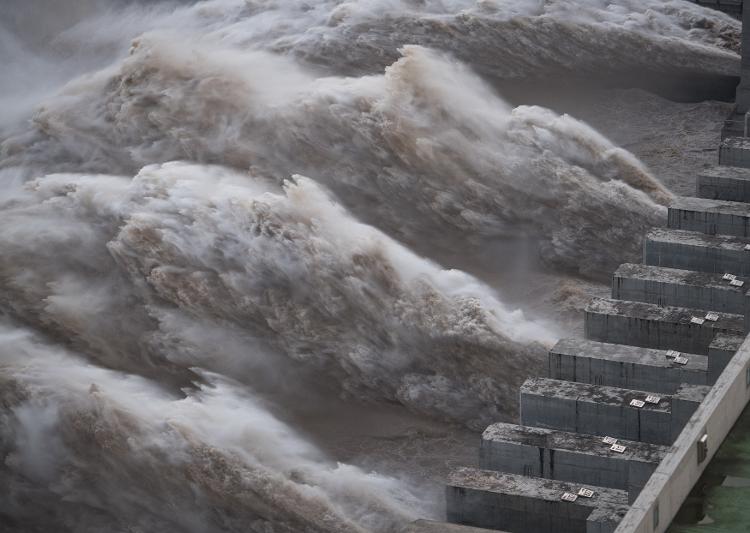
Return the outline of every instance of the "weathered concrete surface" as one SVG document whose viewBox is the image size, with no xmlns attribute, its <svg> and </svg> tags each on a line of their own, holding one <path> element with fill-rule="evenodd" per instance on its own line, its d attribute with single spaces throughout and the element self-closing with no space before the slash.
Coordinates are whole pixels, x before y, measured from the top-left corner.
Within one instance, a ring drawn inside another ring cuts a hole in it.
<svg viewBox="0 0 750 533">
<path fill-rule="evenodd" d="M 679 355 L 687 359 L 687 364 L 676 363 L 674 357 L 668 357 L 668 351 L 620 344 L 605 343 L 584 339 L 562 339 L 550 350 L 548 358 L 548 374 L 549 378 L 663 393 L 672 394 L 684 383 L 699 385 L 710 384 L 708 371 L 709 361 L 707 356 L 683 353 Z"/>
<path fill-rule="evenodd" d="M 446 490 L 447 520 L 454 523 L 505 530 L 517 533 L 601 533 L 612 532 L 627 511 L 627 494 L 621 490 L 599 487 L 585 487 L 594 491 L 594 496 L 590 498 L 579 497 L 573 502 L 562 501 L 561 497 L 564 492 L 577 493 L 582 486 L 570 483 L 469 468 L 459 468 L 450 473 Z"/>
<path fill-rule="evenodd" d="M 421 519 L 406 525 L 401 531 L 401 533 L 489 533 L 493 532 L 498 533 L 504 533 L 497 530 L 491 530 L 484 528 L 478 528 L 474 527 L 435 521 Z"/>
<path fill-rule="evenodd" d="M 585 334 L 588 339 L 602 342 L 631 345 L 661 349 L 670 349 L 703 355 L 707 355 L 709 345 L 717 333 L 744 334 L 744 317 L 736 314 L 718 313 L 718 321 L 705 320 L 701 325 L 690 321 L 694 318 L 704 318 L 708 311 L 678 307 L 669 307 L 640 302 L 629 302 L 595 297 L 585 308 Z"/>
<path fill-rule="evenodd" d="M 677 197 L 668 208 L 668 228 L 700 232 L 712 235 L 719 234 L 746 237 L 750 236 L 750 205 L 740 202 L 734 202 L 691 197 Z"/>
<path fill-rule="evenodd" d="M 631 405 L 632 400 L 643 400 L 652 393 L 642 391 L 541 378 L 528 378 L 520 388 L 520 420 L 522 425 L 539 427 L 602 436 L 667 445 L 672 443 L 673 426 L 685 421 L 673 420 L 671 408 L 672 400 L 671 395 L 659 395 L 659 402 L 655 404 L 647 403 L 639 408 Z"/>
<path fill-rule="evenodd" d="M 672 442 L 676 439 L 692 415 L 708 394 L 710 390 L 710 386 L 683 385 L 672 397 L 672 402 L 671 406 L 672 412 Z"/>
<path fill-rule="evenodd" d="M 721 142 L 719 149 L 719 165 L 750 168 L 750 138 L 740 137 L 725 137 Z"/>
<path fill-rule="evenodd" d="M 618 527 L 616 533 L 662 533 L 667 529 L 683 502 L 750 399 L 748 373 L 750 366 L 750 340 L 746 339 L 699 407 L 693 415 L 667 455 L 648 482 Z M 699 462 L 699 439 L 707 436 L 707 456 Z"/>
<path fill-rule="evenodd" d="M 736 18 L 742 18 L 743 9 L 742 11 L 743 0 L 690 0 L 700 5 L 722 11 Z"/>
<path fill-rule="evenodd" d="M 644 264 L 705 272 L 722 273 L 731 273 L 739 276 L 750 277 L 750 250 L 745 250 L 745 246 L 750 244 L 750 239 L 726 235 L 708 235 L 697 232 L 657 228 L 649 231 L 644 241 Z"/>
<path fill-rule="evenodd" d="M 737 314 L 744 314 L 747 300 L 745 294 L 750 287 L 749 278 L 737 277 L 734 282 L 743 284 L 740 286 L 732 285 L 730 280 L 723 279 L 724 273 L 711 273 L 639 264 L 626 263 L 620 266 L 613 275 L 612 288 L 612 299 L 637 301 L 661 305 L 694 308 Z"/>
<path fill-rule="evenodd" d="M 511 424 L 499 423 L 490 426 L 483 432 L 480 452 L 480 468 L 510 473 L 619 489 L 628 491 L 628 500 L 632 502 L 669 449 L 665 446 L 635 441 L 619 440 L 618 443 L 627 448 L 622 454 L 611 450 L 611 444 L 606 443 L 598 436 Z"/>
<path fill-rule="evenodd" d="M 708 364 L 709 378 L 713 384 L 723 371 L 727 364 L 735 354 L 744 341 L 745 337 L 740 335 L 724 334 L 718 334 L 709 346 L 708 359 Z"/>
<path fill-rule="evenodd" d="M 700 172 L 696 180 L 696 196 L 702 198 L 740 202 L 750 202 L 750 169 L 737 167 L 723 166 L 716 166 Z"/>
</svg>

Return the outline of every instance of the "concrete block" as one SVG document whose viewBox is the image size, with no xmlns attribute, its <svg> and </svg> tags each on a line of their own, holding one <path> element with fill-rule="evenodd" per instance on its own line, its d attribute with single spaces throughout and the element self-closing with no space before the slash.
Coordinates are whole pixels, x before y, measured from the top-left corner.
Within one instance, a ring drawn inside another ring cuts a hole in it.
<svg viewBox="0 0 750 533">
<path fill-rule="evenodd" d="M 664 393 L 669 394 L 673 393 L 684 383 L 703 385 L 710 384 L 708 370 L 708 356 L 694 354 L 679 354 L 687 359 L 687 363 L 683 365 L 675 362 L 674 357 L 668 357 L 668 351 L 627 345 L 606 343 L 584 339 L 562 339 L 550 350 L 548 358 L 548 378 Z"/>
<path fill-rule="evenodd" d="M 500 529 L 517 533 L 612 533 L 627 511 L 627 494 L 621 490 L 599 487 L 584 487 L 571 483 L 469 468 L 459 468 L 450 473 L 446 493 L 447 518 L 449 522 L 479 527 Z M 593 498 L 578 497 L 573 503 L 560 499 L 565 492 L 577 493 L 580 488 L 588 488 L 594 491 Z"/>
<path fill-rule="evenodd" d="M 479 528 L 429 520 L 420 519 L 408 524 L 402 529 L 400 533 L 493 533 L 504 533 L 497 530 L 491 530 L 484 528 Z"/>
<path fill-rule="evenodd" d="M 709 392 L 711 387 L 707 386 L 683 385 L 672 397 L 671 410 L 672 408 L 672 440 L 676 439 L 689 419 Z"/>
<path fill-rule="evenodd" d="M 637 441 L 668 445 L 672 443 L 672 428 L 671 395 L 659 395 L 658 404 L 646 403 L 641 407 L 632 406 L 631 400 L 645 401 L 650 392 L 541 378 L 528 378 L 520 389 L 520 420 L 522 425 L 539 427 Z"/>
<path fill-rule="evenodd" d="M 516 474 L 626 490 L 630 503 L 634 500 L 651 475 L 668 451 L 668 447 L 649 443 L 624 440 L 617 441 L 627 449 L 622 453 L 611 450 L 611 444 L 606 443 L 598 436 L 504 423 L 497 423 L 489 426 L 483 433 L 480 451 L 480 468 Z"/>
<path fill-rule="evenodd" d="M 705 272 L 722 273 L 731 273 L 739 276 L 750 277 L 750 250 L 745 250 L 745 246 L 750 244 L 750 240 L 734 236 L 718 235 L 711 236 L 704 233 L 656 228 L 648 232 L 644 241 L 644 263 L 650 265 Z"/>
<path fill-rule="evenodd" d="M 750 168 L 750 138 L 742 137 L 726 137 L 721 142 L 719 149 L 719 165 L 747 168 Z"/>
<path fill-rule="evenodd" d="M 723 279 L 724 273 L 710 273 L 647 265 L 626 263 L 620 266 L 613 275 L 612 292 L 612 299 L 637 301 L 661 305 L 694 308 L 744 315 L 747 304 L 746 292 L 750 286 L 750 278 L 738 277 L 734 280 Z M 735 285 L 742 282 L 741 286 Z"/>
<path fill-rule="evenodd" d="M 717 334 L 709 346 L 708 357 L 708 368 L 710 383 L 714 383 L 745 340 L 745 336 L 739 335 L 725 334 L 721 333 Z"/>
<path fill-rule="evenodd" d="M 716 166 L 701 172 L 698 176 L 696 182 L 696 196 L 702 198 L 717 200 L 722 200 L 740 202 L 750 202 L 750 169 L 737 167 L 725 166 Z"/>
<path fill-rule="evenodd" d="M 708 347 L 717 333 L 744 334 L 744 317 L 736 314 L 719 313 L 716 321 L 705 320 L 701 323 L 695 323 L 692 319 L 704 319 L 708 311 L 678 307 L 669 307 L 640 302 L 632 302 L 600 298 L 594 298 L 585 309 L 585 334 L 588 339 L 608 343 L 623 344 L 684 352 L 702 355 L 708 354 Z"/>
<path fill-rule="evenodd" d="M 750 206 L 745 203 L 690 197 L 677 197 L 668 208 L 668 228 L 706 233 L 711 235 L 720 234 L 746 237 L 750 236 Z"/>
</svg>

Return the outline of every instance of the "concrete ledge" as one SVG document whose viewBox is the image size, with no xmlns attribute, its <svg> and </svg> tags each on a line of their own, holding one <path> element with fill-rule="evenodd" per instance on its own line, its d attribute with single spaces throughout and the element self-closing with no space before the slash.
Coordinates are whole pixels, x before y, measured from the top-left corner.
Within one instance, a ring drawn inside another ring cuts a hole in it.
<svg viewBox="0 0 750 533">
<path fill-rule="evenodd" d="M 705 170 L 698 175 L 696 182 L 696 196 L 708 199 L 742 202 L 750 202 L 750 169 L 737 167 L 725 166 L 717 166 L 712 168 Z"/>
<path fill-rule="evenodd" d="M 607 343 L 624 344 L 661 349 L 670 349 L 703 355 L 707 355 L 709 345 L 717 333 L 728 333 L 740 335 L 744 333 L 744 316 L 719 312 L 717 321 L 705 320 L 702 324 L 693 323 L 692 318 L 704 318 L 708 311 L 678 307 L 669 307 L 639 302 L 631 302 L 600 298 L 594 298 L 585 309 L 585 334 L 588 339 Z"/>
<path fill-rule="evenodd" d="M 581 339 L 562 339 L 550 350 L 548 358 L 548 378 L 672 394 L 684 383 L 699 385 L 709 385 L 709 358 L 702 355 L 681 353 L 680 356 L 687 359 L 686 365 L 676 363 L 674 357 L 668 357 L 668 351 Z"/>
<path fill-rule="evenodd" d="M 683 502 L 750 399 L 750 342 L 746 339 L 736 354 L 728 364 L 703 402 L 693 414 L 675 442 L 673 448 L 664 459 L 618 527 L 615 533 L 662 533 L 667 529 Z M 707 441 L 707 447 L 705 459 L 699 453 L 699 440 L 705 436 Z"/>
<path fill-rule="evenodd" d="M 628 491 L 628 501 L 633 501 L 667 452 L 669 447 L 635 441 L 619 440 L 618 444 L 625 446 L 625 451 L 621 453 L 611 450 L 611 444 L 603 442 L 602 436 L 598 436 L 504 423 L 496 423 L 488 427 L 483 433 L 480 451 L 480 468 L 508 473 L 614 488 Z"/>
<path fill-rule="evenodd" d="M 719 149 L 719 165 L 747 168 L 750 168 L 750 139 L 743 137 L 726 137 L 721 142 Z"/>
<path fill-rule="evenodd" d="M 528 378 L 520 388 L 520 420 L 522 425 L 539 427 L 602 436 L 607 436 L 635 441 L 641 441 L 656 444 L 669 445 L 688 417 L 684 416 L 690 398 L 684 395 L 680 400 L 680 411 L 675 416 L 672 409 L 673 395 L 658 395 L 658 404 L 645 402 L 650 392 L 540 378 Z M 636 407 L 630 403 L 634 400 L 644 401 L 644 406 Z"/>
<path fill-rule="evenodd" d="M 744 203 L 691 197 L 677 197 L 668 208 L 668 228 L 706 233 L 711 235 L 720 234 L 746 237 L 750 236 L 750 206 Z"/>
<path fill-rule="evenodd" d="M 666 306 L 675 306 L 710 310 L 744 315 L 747 304 L 745 294 L 750 286 L 750 278 L 738 277 L 733 280 L 723 279 L 724 273 L 710 273 L 647 265 L 626 263 L 620 266 L 613 275 L 612 292 L 612 299 L 637 301 Z M 743 283 L 740 287 L 732 283 Z"/>
<path fill-rule="evenodd" d="M 657 228 L 648 232 L 644 241 L 644 263 L 650 265 L 705 272 L 722 273 L 729 273 L 745 277 L 750 277 L 750 250 L 745 250 L 745 246 L 750 244 L 750 239 L 725 235 L 711 235 L 695 232 Z"/>
<path fill-rule="evenodd" d="M 621 518 L 627 513 L 627 494 L 621 490 L 598 487 L 585 487 L 570 483 L 469 468 L 459 468 L 450 473 L 446 493 L 447 521 L 454 523 L 479 527 L 500 529 L 520 533 L 575 533 L 588 532 L 605 533 L 614 531 Z M 578 497 L 574 502 L 564 501 L 560 497 L 566 492 L 577 493 L 580 488 L 588 488 L 594 491 L 593 498 Z"/>
</svg>

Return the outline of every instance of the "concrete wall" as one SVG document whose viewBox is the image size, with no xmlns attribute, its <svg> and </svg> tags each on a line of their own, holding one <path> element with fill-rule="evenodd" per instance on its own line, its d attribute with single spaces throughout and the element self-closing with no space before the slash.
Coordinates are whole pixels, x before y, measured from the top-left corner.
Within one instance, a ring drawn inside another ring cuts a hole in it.
<svg viewBox="0 0 750 533">
<path fill-rule="evenodd" d="M 696 196 L 704 198 L 743 202 L 750 202 L 750 169 L 722 166 L 718 166 L 701 172 L 696 181 Z"/>
<path fill-rule="evenodd" d="M 612 284 L 612 298 L 622 300 L 638 301 L 667 306 L 673 306 L 740 314 L 744 314 L 746 303 L 745 294 L 750 284 L 750 278 L 736 278 L 745 284 L 741 287 L 735 287 L 721 277 L 726 273 L 712 273 L 698 272 L 647 265 L 622 264 L 614 274 Z"/>
<path fill-rule="evenodd" d="M 528 380 L 521 388 L 520 420 L 522 425 L 536 426 L 574 432 L 648 442 L 656 444 L 672 444 L 672 416 L 670 408 L 671 397 L 663 396 L 659 405 L 646 404 L 643 408 L 629 406 L 630 399 L 646 397 L 643 393 L 637 394 L 631 390 L 629 395 L 610 387 L 584 386 L 592 390 L 588 393 L 582 384 L 570 384 L 566 382 L 555 382 L 561 384 L 559 392 L 554 390 L 555 386 L 551 385 L 548 390 L 527 387 Z M 578 389 L 581 393 L 573 392 L 569 394 L 563 389 L 571 389 L 570 385 L 581 385 Z"/>
<path fill-rule="evenodd" d="M 727 365 L 744 341 L 744 337 L 728 334 L 718 334 L 709 346 L 708 359 L 709 383 L 715 383 Z"/>
<path fill-rule="evenodd" d="M 640 491 L 665 455 L 668 447 L 639 442 L 620 440 L 619 444 L 626 446 L 625 453 L 617 453 L 610 450 L 610 445 L 602 442 L 602 437 L 592 436 L 505 424 L 497 424 L 489 427 L 483 436 L 480 452 L 480 468 L 520 475 L 524 475 L 618 489 L 628 491 L 628 502 L 634 501 Z M 506 428 L 516 428 L 516 431 L 502 431 Z M 493 426 L 504 426 L 493 432 Z M 540 434 L 548 432 L 547 438 Z M 499 439 L 497 433 L 503 435 Z"/>
<path fill-rule="evenodd" d="M 458 468 L 450 473 L 446 490 L 446 515 L 449 522 L 477 527 L 493 528 L 520 533 L 611 533 L 627 510 L 627 496 L 624 491 L 599 487 L 590 487 L 596 494 L 591 498 L 579 498 L 574 502 L 561 501 L 561 497 L 564 492 L 576 493 L 581 486 L 569 483 L 468 468 Z"/>
<path fill-rule="evenodd" d="M 690 321 L 692 316 L 702 318 L 705 312 L 677 307 L 663 307 L 652 304 L 594 298 L 585 309 L 585 334 L 588 339 L 609 343 L 633 345 L 661 349 L 672 349 L 695 354 L 706 355 L 710 344 L 717 333 L 731 333 L 742 334 L 744 330 L 744 317 L 732 314 L 719 313 L 720 317 L 716 322 L 706 321 L 702 324 L 695 324 Z"/>
<path fill-rule="evenodd" d="M 673 449 L 662 462 L 617 528 L 616 533 L 660 533 L 666 530 L 690 491 L 734 424 L 750 398 L 748 373 L 750 368 L 750 340 L 746 339 L 738 352 L 729 363 L 704 401 L 692 416 L 674 444 Z M 698 462 L 698 441 L 705 433 L 708 437 L 708 456 L 703 462 Z"/>
<path fill-rule="evenodd" d="M 719 164 L 722 165 L 747 168 L 750 168 L 750 140 L 742 137 L 728 137 L 722 140 L 719 149 Z M 750 90 L 742 89 L 743 97 L 743 106 L 747 106 L 746 102 L 750 102 Z M 749 33 L 743 31 L 743 35 Z M 738 87 L 738 96 L 740 91 Z"/>
<path fill-rule="evenodd" d="M 741 276 L 750 276 L 750 251 L 744 250 L 744 246 L 750 241 L 739 237 L 719 235 L 714 236 L 693 232 L 658 228 L 648 232 L 644 241 L 644 264 L 705 272 L 722 273 L 730 273 Z"/>
<path fill-rule="evenodd" d="M 689 197 L 678 197 L 668 209 L 668 228 L 700 232 L 712 235 L 719 234 L 746 237 L 750 236 L 750 220 L 748 213 L 750 206 L 744 203 Z"/>
<path fill-rule="evenodd" d="M 709 384 L 708 357 L 696 354 L 684 354 L 688 359 L 688 363 L 684 365 L 674 363 L 674 359 L 666 358 L 667 351 L 625 345 L 602 343 L 589 340 L 563 339 L 552 348 L 548 355 L 548 377 L 557 379 L 669 394 L 673 393 L 684 383 L 699 385 Z"/>
</svg>

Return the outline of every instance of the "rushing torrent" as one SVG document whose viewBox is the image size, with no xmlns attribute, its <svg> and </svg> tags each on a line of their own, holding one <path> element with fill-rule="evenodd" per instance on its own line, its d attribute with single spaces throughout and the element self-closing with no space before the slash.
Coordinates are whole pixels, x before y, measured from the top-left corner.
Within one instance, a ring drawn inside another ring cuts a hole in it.
<svg viewBox="0 0 750 533">
<path fill-rule="evenodd" d="M 638 235 L 661 219 L 671 194 L 636 158 L 582 122 L 538 106 L 512 106 L 496 92 L 494 80 L 538 76 L 541 71 L 592 73 L 609 65 L 645 69 L 639 50 L 648 45 L 652 67 L 727 76 L 737 68 L 738 23 L 727 17 L 677 0 L 480 1 L 269 2 L 218 0 L 196 3 L 69 0 L 45 11 L 32 2 L 9 1 L 0 23 L 0 59 L 8 66 L 0 85 L 0 435 L 1 529 L 13 532 L 188 531 L 320 532 L 393 531 L 416 516 L 439 516 L 441 503 L 410 477 L 338 461 L 319 446 L 325 431 L 312 420 L 324 416 L 345 433 L 344 414 L 394 410 L 448 428 L 512 419 L 519 383 L 542 365 L 544 349 L 559 337 L 557 325 L 503 302 L 503 287 L 440 263 L 443 257 L 478 258 L 485 248 L 522 240 L 543 269 L 556 275 L 600 279 L 618 263 L 638 256 Z"/>
</svg>

